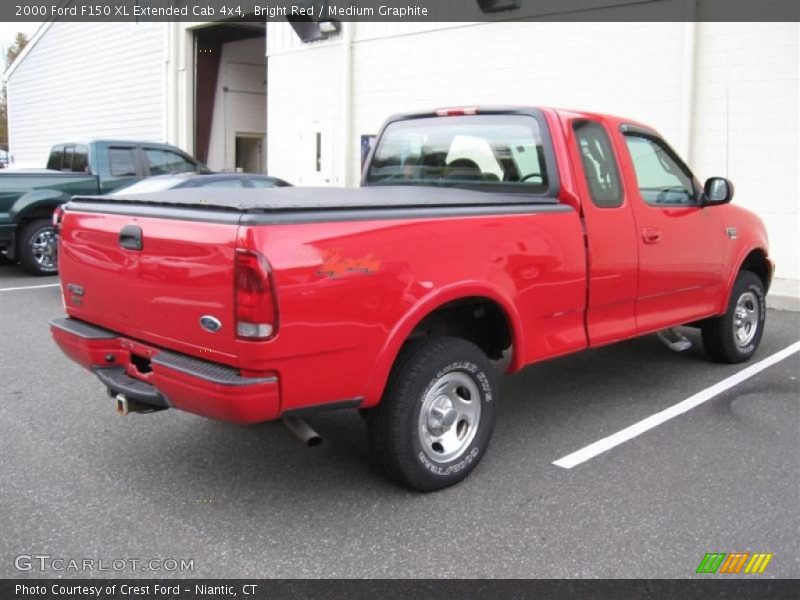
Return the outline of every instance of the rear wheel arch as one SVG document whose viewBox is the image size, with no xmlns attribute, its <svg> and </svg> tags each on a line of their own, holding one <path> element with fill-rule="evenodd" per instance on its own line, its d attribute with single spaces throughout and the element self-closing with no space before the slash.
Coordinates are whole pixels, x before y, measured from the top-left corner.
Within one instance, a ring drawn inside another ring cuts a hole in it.
<svg viewBox="0 0 800 600">
<path fill-rule="evenodd" d="M 488 298 L 479 296 L 470 296 L 450 301 L 441 305 L 421 319 L 408 336 L 405 343 L 424 337 L 448 336 L 461 338 L 471 342 L 477 346 L 491 359 L 500 359 L 504 351 L 512 346 L 513 336 L 512 326 L 506 313 L 498 303 Z"/>
<path fill-rule="evenodd" d="M 496 347 L 513 348 L 508 371 L 517 371 L 521 366 L 523 340 L 520 319 L 512 303 L 493 290 L 482 289 L 473 293 L 452 291 L 440 294 L 421 303 L 394 328 L 378 357 L 372 370 L 365 396 L 365 409 L 378 404 L 401 350 L 409 342 L 427 337 L 438 336 L 460 337 L 474 343 L 489 356 L 496 355 Z M 470 313 L 473 323 L 480 323 L 490 331 L 492 323 L 500 327 L 494 338 L 486 335 L 486 331 L 470 332 L 465 329 L 464 321 Z"/>
</svg>

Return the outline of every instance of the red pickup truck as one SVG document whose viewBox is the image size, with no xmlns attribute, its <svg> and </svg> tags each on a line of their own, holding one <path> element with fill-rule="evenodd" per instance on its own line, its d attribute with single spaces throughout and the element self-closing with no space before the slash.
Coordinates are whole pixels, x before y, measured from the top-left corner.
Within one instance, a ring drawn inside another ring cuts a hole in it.
<svg viewBox="0 0 800 600">
<path fill-rule="evenodd" d="M 169 407 L 243 425 L 281 418 L 307 439 L 316 440 L 301 416 L 325 409 L 358 408 L 366 418 L 369 439 L 380 466 L 394 479 L 417 490 L 434 490 L 456 483 L 473 470 L 487 450 L 499 398 L 494 360 L 506 357 L 508 373 L 539 361 L 683 325 L 699 326 L 707 353 L 716 361 L 737 362 L 749 359 L 758 347 L 765 325 L 765 295 L 773 272 L 764 225 L 753 213 L 729 204 L 734 186 L 718 176 L 701 185 L 684 162 L 653 129 L 630 120 L 590 113 L 538 108 L 504 107 L 448 109 L 390 117 L 378 136 L 358 189 L 284 188 L 265 190 L 176 190 L 152 195 L 73 198 L 61 216 L 59 262 L 66 317 L 51 322 L 54 339 L 68 356 L 94 373 L 108 389 L 120 412 L 150 412 Z"/>
</svg>

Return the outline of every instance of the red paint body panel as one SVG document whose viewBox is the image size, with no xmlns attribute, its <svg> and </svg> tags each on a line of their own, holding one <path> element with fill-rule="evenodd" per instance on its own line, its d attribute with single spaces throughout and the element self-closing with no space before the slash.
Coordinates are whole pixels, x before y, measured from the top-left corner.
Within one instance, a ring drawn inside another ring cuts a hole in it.
<svg viewBox="0 0 800 600">
<path fill-rule="evenodd" d="M 283 410 L 339 399 L 364 397 L 364 407 L 376 404 L 383 389 L 368 389 L 367 383 L 377 368 L 383 382 L 399 347 L 413 327 L 433 310 L 454 299 L 472 296 L 490 297 L 517 312 L 515 327 L 521 364 L 585 347 L 582 320 L 584 296 L 584 263 L 578 214 L 566 213 L 428 219 L 301 224 L 243 228 L 246 247 L 258 248 L 270 259 L 279 300 L 281 325 L 277 337 L 268 343 L 256 344 L 239 361 L 242 368 L 254 371 L 277 370 L 282 381 Z M 380 265 L 372 272 L 351 271 L 336 277 L 320 274 L 320 267 L 332 256 L 362 258 L 370 255 Z"/>
<path fill-rule="evenodd" d="M 570 211 L 349 220 L 252 225 L 66 211 L 60 238 L 60 269 L 68 315 L 113 331 L 118 338 L 88 341 L 53 328 L 54 339 L 68 356 L 87 368 L 103 365 L 108 353 L 134 377 L 155 385 L 176 408 L 240 424 L 275 419 L 286 411 L 356 399 L 366 408 L 378 403 L 397 354 L 411 332 L 429 313 L 454 300 L 481 296 L 499 305 L 511 329 L 513 352 L 509 372 L 538 361 L 722 313 L 734 279 L 747 254 L 758 249 L 767 255 L 765 228 L 753 214 L 734 206 L 696 207 L 653 207 L 642 200 L 620 126 L 631 121 L 596 114 L 544 109 L 559 177 L 558 200 Z M 263 342 L 235 337 L 234 258 L 237 248 L 256 252 L 268 259 L 279 317 L 273 337 Z M 598 209 L 591 201 L 572 126 L 576 120 L 592 120 L 602 125 L 611 140 L 625 190 L 622 206 Z M 129 354 L 156 355 L 162 348 L 236 368 L 244 378 L 274 374 L 279 381 L 231 389 L 155 364 L 152 373 L 138 373 Z M 118 234 L 125 225 L 136 225 L 143 231 L 144 245 L 139 253 L 120 248 Z M 221 329 L 211 333 L 198 325 L 204 314 L 220 319 Z M 725 235 L 726 226 L 739 229 L 735 240 Z M 657 243 L 647 237 L 654 228 L 659 232 Z M 424 194 L 426 190 L 409 188 L 409 195 Z M 80 295 L 69 286 L 80 285 Z"/>
<path fill-rule="evenodd" d="M 636 305 L 639 279 L 638 260 L 638 246 L 630 193 L 624 193 L 622 206 L 612 208 L 598 208 L 588 199 L 581 204 L 588 244 L 587 248 L 588 276 L 588 300 L 586 318 L 586 327 L 591 346 L 598 346 L 636 336 Z M 573 128 L 576 121 L 587 120 L 586 114 L 562 113 L 560 122 L 566 143 L 564 156 L 575 166 L 575 175 L 570 181 L 575 197 L 589 199 L 589 191 Z M 595 119 L 598 124 L 602 125 L 607 135 L 613 140 L 619 124 L 614 121 Z"/>
<path fill-rule="evenodd" d="M 236 365 L 239 356 L 233 328 L 228 327 L 215 334 L 196 326 L 202 314 L 217 314 L 231 322 L 233 313 L 233 262 L 237 225 L 194 222 L 115 215 L 71 212 L 70 217 L 62 222 L 59 244 L 60 279 L 67 285 L 80 283 L 86 293 L 79 297 L 65 289 L 64 294 L 69 316 L 88 321 L 124 335 L 189 354 L 202 355 L 207 360 Z M 144 247 L 140 253 L 120 248 L 118 239 L 120 230 L 127 225 L 139 225 L 143 231 Z"/>
</svg>

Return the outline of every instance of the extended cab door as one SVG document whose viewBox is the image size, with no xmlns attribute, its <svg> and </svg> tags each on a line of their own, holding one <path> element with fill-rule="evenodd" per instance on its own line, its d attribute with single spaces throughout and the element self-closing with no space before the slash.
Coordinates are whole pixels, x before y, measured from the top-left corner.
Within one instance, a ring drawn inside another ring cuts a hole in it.
<svg viewBox="0 0 800 600">
<path fill-rule="evenodd" d="M 590 346 L 597 346 L 636 335 L 635 311 L 637 296 L 638 270 L 638 246 L 630 195 L 626 194 L 609 132 L 603 123 L 591 119 L 567 119 L 565 124 L 571 161 L 575 167 L 577 191 L 580 195 L 583 220 L 586 230 L 588 273 L 588 290 L 586 325 Z"/>
<path fill-rule="evenodd" d="M 722 268 L 724 228 L 720 226 L 718 211 L 703 209 L 698 203 L 701 188 L 693 174 L 672 149 L 655 132 L 623 124 L 618 135 L 621 139 L 620 155 L 625 155 L 622 166 L 626 187 L 631 195 L 639 255 L 639 279 L 636 315 L 638 332 L 643 333 L 688 322 L 714 314 L 722 291 Z"/>
</svg>

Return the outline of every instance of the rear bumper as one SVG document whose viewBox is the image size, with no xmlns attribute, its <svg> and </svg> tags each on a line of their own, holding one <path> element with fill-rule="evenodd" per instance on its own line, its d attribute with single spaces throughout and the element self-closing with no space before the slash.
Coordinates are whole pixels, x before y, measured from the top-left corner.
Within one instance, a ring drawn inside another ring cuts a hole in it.
<svg viewBox="0 0 800 600">
<path fill-rule="evenodd" d="M 240 424 L 250 424 L 276 419 L 280 414 L 280 396 L 278 376 L 255 378 L 242 377 L 236 369 L 147 345 L 76 319 L 61 318 L 51 321 L 51 332 L 55 341 L 64 353 L 77 363 L 96 374 L 113 394 L 121 393 L 136 401 L 156 407 L 171 407 L 215 419 Z"/>
</svg>

